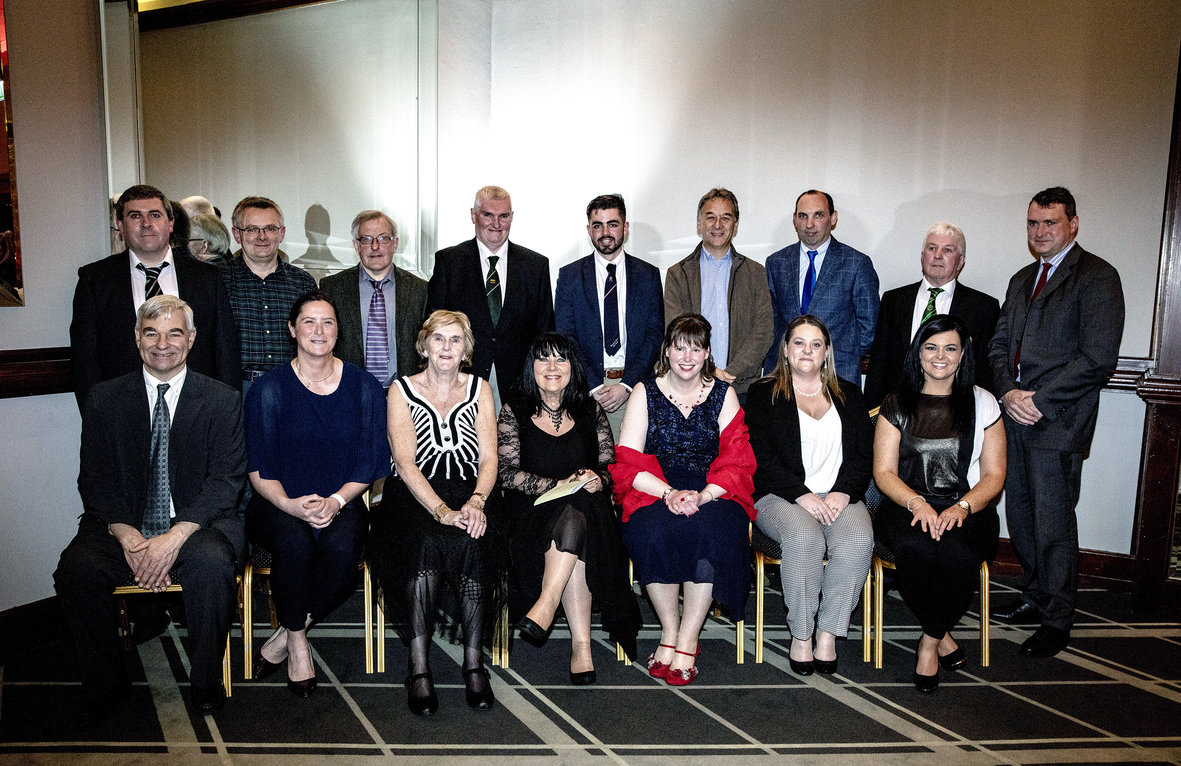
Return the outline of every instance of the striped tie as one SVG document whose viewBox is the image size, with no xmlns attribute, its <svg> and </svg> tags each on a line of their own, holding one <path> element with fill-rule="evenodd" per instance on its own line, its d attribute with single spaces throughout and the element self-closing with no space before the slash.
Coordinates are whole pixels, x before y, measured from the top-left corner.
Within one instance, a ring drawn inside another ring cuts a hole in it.
<svg viewBox="0 0 1181 766">
<path fill-rule="evenodd" d="M 368 320 L 365 337 L 365 369 L 372 374 L 384 385 L 389 372 L 389 352 L 387 326 L 387 311 L 383 291 L 384 286 L 390 282 L 387 278 L 380 281 L 369 279 L 374 289 L 368 311 Z"/>
<path fill-rule="evenodd" d="M 936 299 L 939 294 L 944 291 L 941 287 L 932 287 L 927 290 L 929 290 L 930 296 L 921 318 L 920 325 L 924 324 L 937 314 L 936 303 Z"/>
<path fill-rule="evenodd" d="M 137 263 L 137 268 L 145 274 L 145 300 L 161 295 L 162 291 L 158 281 L 162 269 L 167 266 L 167 262 L 163 262 L 157 266 L 151 267 L 146 266 L 142 263 Z"/>
<path fill-rule="evenodd" d="M 489 266 L 486 278 L 486 295 L 491 318 L 495 326 L 498 322 L 502 306 L 502 296 L 499 276 L 496 270 L 496 264 L 499 258 L 498 256 L 489 256 Z"/>
</svg>

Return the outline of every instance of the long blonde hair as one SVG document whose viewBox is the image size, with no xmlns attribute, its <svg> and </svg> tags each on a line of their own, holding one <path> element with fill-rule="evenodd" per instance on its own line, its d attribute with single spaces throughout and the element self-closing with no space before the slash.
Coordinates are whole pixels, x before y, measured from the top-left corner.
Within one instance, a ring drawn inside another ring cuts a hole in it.
<svg viewBox="0 0 1181 766">
<path fill-rule="evenodd" d="M 777 362 L 775 368 L 767 377 L 775 380 L 772 392 L 772 402 L 778 395 L 790 401 L 794 398 L 791 371 L 786 359 L 786 346 L 796 328 L 802 325 L 809 325 L 819 329 L 823 337 L 826 348 L 825 357 L 821 365 L 820 374 L 825 397 L 830 401 L 836 400 L 843 404 L 845 400 L 835 370 L 835 358 L 830 334 L 824 323 L 812 314 L 798 317 L 789 324 L 779 345 Z"/>
</svg>

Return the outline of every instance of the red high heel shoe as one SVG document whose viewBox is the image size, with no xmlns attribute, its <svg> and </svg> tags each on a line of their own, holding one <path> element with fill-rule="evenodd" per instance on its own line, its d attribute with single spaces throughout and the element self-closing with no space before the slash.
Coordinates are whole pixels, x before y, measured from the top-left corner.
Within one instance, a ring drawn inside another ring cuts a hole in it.
<svg viewBox="0 0 1181 766">
<path fill-rule="evenodd" d="M 669 668 L 669 664 L 657 661 L 655 657 L 655 652 L 647 659 L 647 669 L 651 677 L 663 679 L 666 678 Z M 658 646 L 664 648 L 673 648 L 675 652 L 675 645 L 669 645 L 659 644 Z"/>
<path fill-rule="evenodd" d="M 668 669 L 665 678 L 667 684 L 673 686 L 685 686 L 691 683 L 698 675 L 698 669 L 696 666 L 696 660 L 700 653 L 700 644 L 695 653 L 690 653 L 677 650 L 673 650 L 678 654 L 694 657 L 694 665 L 687 669 Z"/>
</svg>

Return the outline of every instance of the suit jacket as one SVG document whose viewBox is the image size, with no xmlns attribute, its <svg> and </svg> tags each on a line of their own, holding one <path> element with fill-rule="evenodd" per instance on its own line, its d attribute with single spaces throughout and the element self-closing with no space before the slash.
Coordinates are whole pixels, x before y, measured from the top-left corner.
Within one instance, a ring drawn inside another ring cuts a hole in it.
<svg viewBox="0 0 1181 766">
<path fill-rule="evenodd" d="M 767 290 L 767 276 L 763 266 L 731 249 L 732 263 L 730 277 L 728 303 L 730 317 L 728 373 L 735 375 L 733 386 L 738 394 L 745 394 L 751 383 L 760 376 L 765 350 L 771 341 L 772 323 L 772 310 L 770 297 Z M 684 313 L 700 313 L 702 288 L 700 262 L 702 247 L 700 242 L 691 254 L 669 268 L 666 275 L 664 298 L 666 324 Z"/>
<path fill-rule="evenodd" d="M 73 387 L 80 407 L 84 404 L 88 390 L 96 383 L 141 369 L 143 363 L 135 343 L 134 329 L 136 320 L 127 250 L 81 267 L 73 301 L 73 315 L 70 327 Z M 218 269 L 192 258 L 174 254 L 179 296 L 192 307 L 197 333 L 188 357 L 189 368 L 234 387 L 241 386 L 241 364 L 237 328 Z"/>
<path fill-rule="evenodd" d="M 664 322 L 664 306 L 659 270 L 654 266 L 628 253 L 625 258 L 626 299 L 624 317 L 627 344 L 622 382 L 630 388 L 653 372 L 663 338 Z M 604 378 L 604 341 L 594 254 L 560 268 L 555 298 L 555 314 L 557 330 L 575 340 L 582 353 L 590 390 L 602 385 Z"/>
<path fill-rule="evenodd" d="M 179 397 L 169 436 L 169 472 L 176 522 L 191 521 L 202 527 L 215 527 L 225 532 L 238 551 L 244 548 L 245 535 L 236 509 L 246 476 L 246 460 L 239 391 L 189 369 Z M 95 516 L 102 524 L 124 523 L 141 529 L 149 482 L 151 419 L 142 368 L 91 387 L 83 408 L 80 469 L 78 485 L 85 513 Z"/>
<path fill-rule="evenodd" d="M 1010 281 L 989 351 L 997 397 L 1017 388 L 1034 391 L 1033 402 L 1044 416 L 1034 426 L 1022 426 L 1006 418 L 1006 428 L 1030 428 L 1034 446 L 1065 451 L 1087 452 L 1094 434 L 1100 390 L 1117 365 L 1125 313 L 1122 286 L 1118 273 L 1110 264 L 1074 243 L 1035 300 L 1030 299 L 1040 267 L 1040 259 L 1019 270 Z M 1014 367 L 1018 345 L 1021 349 L 1021 382 L 1016 381 Z"/>
<path fill-rule="evenodd" d="M 820 319 L 828 329 L 832 340 L 838 376 L 855 383 L 861 382 L 860 360 L 871 351 L 879 308 L 879 281 L 870 257 L 830 237 L 830 243 L 816 281 L 807 313 Z M 800 315 L 800 242 L 769 255 L 766 261 L 767 276 L 774 312 L 774 338 L 766 358 L 767 369 L 771 369 L 777 361 L 778 349 L 788 324 Z"/>
<path fill-rule="evenodd" d="M 913 338 L 911 332 L 915 303 L 922 281 L 887 291 L 882 297 L 865 383 L 865 403 L 871 410 L 879 406 L 886 394 L 894 391 L 904 378 L 903 361 Z M 993 393 L 992 372 L 988 349 L 1000 310 L 999 302 L 991 296 L 957 282 L 949 313 L 965 323 L 972 341 L 975 366 L 975 384 Z"/>
<path fill-rule="evenodd" d="M 511 242 L 507 244 L 507 273 L 502 298 L 502 308 L 498 323 L 493 325 L 485 294 L 485 276 L 482 271 L 476 239 L 436 252 L 434 270 L 428 284 L 428 313 L 441 309 L 460 311 L 468 316 L 476 340 L 471 371 L 487 380 L 495 362 L 502 390 L 507 390 L 523 372 L 527 351 L 538 334 L 555 329 L 548 261 L 545 256 Z"/>
<path fill-rule="evenodd" d="M 398 376 L 412 375 L 418 371 L 419 356 L 416 349 L 417 336 L 426 317 L 427 291 L 426 281 L 395 265 L 391 273 L 394 284 L 394 300 L 397 367 Z M 325 276 L 320 283 L 320 289 L 332 298 L 338 309 L 338 335 L 335 351 L 336 356 L 365 370 L 364 347 L 364 334 L 360 301 L 359 274 L 361 267 L 357 265 L 330 276 Z"/>
</svg>

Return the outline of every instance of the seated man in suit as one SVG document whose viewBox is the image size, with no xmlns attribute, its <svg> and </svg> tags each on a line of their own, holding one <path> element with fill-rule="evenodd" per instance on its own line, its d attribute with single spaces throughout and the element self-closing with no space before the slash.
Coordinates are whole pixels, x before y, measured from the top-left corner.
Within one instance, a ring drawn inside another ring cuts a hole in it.
<svg viewBox="0 0 1181 766">
<path fill-rule="evenodd" d="M 664 326 L 663 299 L 659 271 L 656 267 L 624 251 L 623 247 L 628 233 L 625 202 L 619 194 L 597 196 L 587 207 L 587 231 L 595 252 L 560 269 L 555 296 L 556 329 L 574 340 L 583 353 L 590 392 L 606 411 L 614 436 L 618 438 L 627 400 L 634 385 L 652 373 L 662 341 Z"/>
<path fill-rule="evenodd" d="M 126 189 L 115 204 L 115 225 L 126 242 L 127 249 L 80 268 L 73 303 L 73 313 L 70 329 L 73 386 L 80 408 L 93 384 L 140 369 L 141 362 L 133 341 L 137 310 L 146 299 L 160 294 L 179 296 L 190 305 L 200 332 L 189 356 L 192 369 L 231 385 L 237 385 L 239 361 L 238 333 L 228 299 L 216 267 L 176 255 L 168 242 L 173 230 L 174 209 L 160 189 L 142 184 Z"/>
<path fill-rule="evenodd" d="M 196 336 L 193 312 L 183 300 L 165 294 L 146 301 L 138 310 L 134 336 L 143 362 L 137 371 L 97 384 L 91 389 L 84 404 L 78 485 L 84 509 L 76 536 L 64 550 L 54 575 L 55 587 L 78 652 L 83 694 L 77 720 L 85 726 L 97 723 L 132 692 L 120 654 L 113 588 L 133 582 L 156 593 L 165 590 L 174 572 L 183 589 L 191 659 L 192 704 L 201 714 L 217 711 L 224 703 L 225 691 L 221 683 L 221 663 L 236 598 L 235 574 L 245 557 L 245 531 L 235 509 L 245 480 L 246 462 L 238 391 L 187 368 L 186 361 Z"/>
<path fill-rule="evenodd" d="M 464 312 L 469 319 L 475 339 L 472 372 L 490 382 L 498 409 L 501 400 L 500 388 L 510 386 L 521 375 L 529 347 L 539 333 L 555 330 L 554 315 L 547 257 L 508 241 L 514 214 L 509 193 L 501 187 L 485 186 L 477 192 L 470 212 L 475 231 L 474 239 L 436 252 L 433 272 L 428 285 L 428 313 L 441 309 Z"/>
<path fill-rule="evenodd" d="M 962 229 L 942 220 L 934 224 L 927 231 L 920 255 L 922 281 L 887 291 L 882 297 L 865 383 L 865 404 L 872 411 L 904 378 L 902 363 L 911 342 L 920 325 L 936 314 L 950 314 L 962 320 L 967 327 L 973 343 L 977 386 L 993 391 L 988 348 L 1000 309 L 997 299 L 960 283 L 958 279 L 966 260 L 966 242 Z"/>
<path fill-rule="evenodd" d="M 697 207 L 697 234 L 703 239 L 688 256 L 669 268 L 666 275 L 664 297 L 666 325 L 685 313 L 700 313 L 711 323 L 711 351 L 719 379 L 733 386 L 742 401 L 751 382 L 760 377 L 764 354 L 771 343 L 772 313 L 764 266 L 738 253 L 731 245 L 738 229 L 739 209 L 736 196 L 726 188 L 714 188 L 702 196 Z"/>
<path fill-rule="evenodd" d="M 319 287 L 335 301 L 338 314 L 338 332 L 335 353 L 340 358 L 370 372 L 387 389 L 395 377 L 413 374 L 418 371 L 417 334 L 426 317 L 427 282 L 409 272 L 393 265 L 393 258 L 399 244 L 397 226 L 390 217 L 378 210 L 363 210 L 352 221 L 353 244 L 360 260 L 359 264 L 322 279 Z"/>
<path fill-rule="evenodd" d="M 807 190 L 797 198 L 793 222 L 800 241 L 770 255 L 765 262 L 774 313 L 774 341 L 766 355 L 766 368 L 770 369 L 775 365 L 782 337 L 788 325 L 798 316 L 811 315 L 820 319 L 827 327 L 831 335 L 837 375 L 859 386 L 861 382 L 860 359 L 870 352 L 879 309 L 879 280 L 870 258 L 863 253 L 836 240 L 830 234 L 837 224 L 838 217 L 832 197 L 826 192 Z"/>
</svg>

